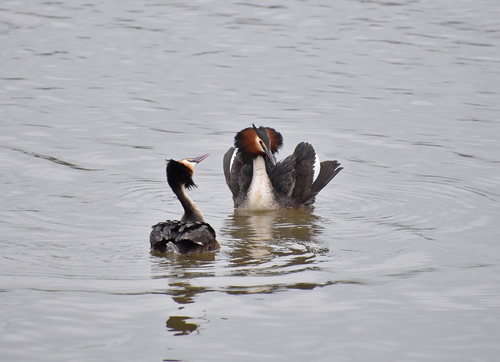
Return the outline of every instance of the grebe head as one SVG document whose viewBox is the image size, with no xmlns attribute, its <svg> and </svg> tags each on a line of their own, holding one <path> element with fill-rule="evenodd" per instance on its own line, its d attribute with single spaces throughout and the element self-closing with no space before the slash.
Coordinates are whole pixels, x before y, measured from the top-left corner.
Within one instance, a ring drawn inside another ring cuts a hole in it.
<svg viewBox="0 0 500 362">
<path fill-rule="evenodd" d="M 267 156 L 270 161 L 274 164 L 276 163 L 274 155 L 283 145 L 283 138 L 281 134 L 272 128 L 260 126 L 256 127 L 253 123 L 251 128 L 249 127 L 239 132 L 235 137 L 235 146 L 240 152 L 253 158 L 260 156 Z"/>
<path fill-rule="evenodd" d="M 209 154 L 205 154 L 194 158 L 187 158 L 177 161 L 172 159 L 168 160 L 166 170 L 167 180 L 171 188 L 180 187 L 178 186 L 184 185 L 186 189 L 190 189 L 197 186 L 194 182 L 193 178 L 194 170 L 194 166 L 205 159 L 209 156 Z"/>
</svg>

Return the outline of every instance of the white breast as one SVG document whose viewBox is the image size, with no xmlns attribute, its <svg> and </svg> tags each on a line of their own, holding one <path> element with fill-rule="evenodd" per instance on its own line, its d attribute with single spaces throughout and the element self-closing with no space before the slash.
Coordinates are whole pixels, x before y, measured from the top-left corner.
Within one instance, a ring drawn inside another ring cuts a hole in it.
<svg viewBox="0 0 500 362">
<path fill-rule="evenodd" d="M 274 195 L 272 185 L 266 170 L 265 159 L 261 156 L 257 156 L 253 162 L 253 176 L 245 201 L 242 207 L 246 209 L 257 210 L 262 210 L 277 209 L 278 207 Z"/>
</svg>

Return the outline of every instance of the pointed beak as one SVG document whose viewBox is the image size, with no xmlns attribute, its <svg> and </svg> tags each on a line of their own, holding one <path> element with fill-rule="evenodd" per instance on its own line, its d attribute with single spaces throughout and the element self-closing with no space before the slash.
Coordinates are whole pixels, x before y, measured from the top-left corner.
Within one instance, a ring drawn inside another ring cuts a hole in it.
<svg viewBox="0 0 500 362">
<path fill-rule="evenodd" d="M 204 160 L 205 159 L 209 156 L 209 154 L 206 154 L 199 156 L 193 159 L 190 160 L 193 162 L 198 163 Z"/>
<path fill-rule="evenodd" d="M 265 153 L 270 161 L 273 165 L 276 165 L 276 161 L 273 155 L 269 149 L 270 148 L 264 147 L 263 148 Z"/>
</svg>

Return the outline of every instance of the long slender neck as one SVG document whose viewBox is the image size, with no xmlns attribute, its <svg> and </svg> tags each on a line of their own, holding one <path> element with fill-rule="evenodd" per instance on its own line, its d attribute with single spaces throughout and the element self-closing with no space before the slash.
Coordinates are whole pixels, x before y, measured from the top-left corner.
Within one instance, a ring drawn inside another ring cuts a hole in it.
<svg viewBox="0 0 500 362">
<path fill-rule="evenodd" d="M 263 156 L 258 156 L 253 159 L 253 172 L 252 183 L 271 185 L 267 172 L 266 167 L 265 160 Z"/>
<path fill-rule="evenodd" d="M 184 185 L 180 185 L 179 187 L 171 188 L 179 200 L 184 209 L 184 214 L 181 219 L 181 221 L 189 221 L 196 222 L 198 221 L 203 222 L 205 221 L 202 213 L 195 203 L 193 201 L 186 193 Z"/>
</svg>

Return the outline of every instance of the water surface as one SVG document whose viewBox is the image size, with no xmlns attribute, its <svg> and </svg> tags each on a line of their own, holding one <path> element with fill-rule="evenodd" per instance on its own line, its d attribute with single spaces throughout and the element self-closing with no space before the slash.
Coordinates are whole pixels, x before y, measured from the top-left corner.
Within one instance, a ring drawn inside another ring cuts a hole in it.
<svg viewBox="0 0 500 362">
<path fill-rule="evenodd" d="M 125 360 L 240 361 L 492 360 L 500 354 L 500 330 L 499 163 L 500 5 L 495 1 L 317 1 L 268 3 L 205 1 L 189 2 L 71 2 L 4 1 L 0 7 L 0 183 L 3 206 L 0 210 L 0 357 L 6 361 L 121 361 Z M 320 193 L 313 208 L 260 213 L 235 211 L 222 174 L 222 158 L 237 131 L 254 123 L 274 127 L 284 135 L 285 145 L 279 157 L 289 155 L 299 141 L 311 141 L 321 159 L 338 159 L 345 169 Z M 212 155 L 197 166 L 195 180 L 200 186 L 190 193 L 218 234 L 220 252 L 193 257 L 158 258 L 149 254 L 149 227 L 161 220 L 179 218 L 183 211 L 165 183 L 165 159 L 197 156 L 206 153 Z"/>
</svg>

